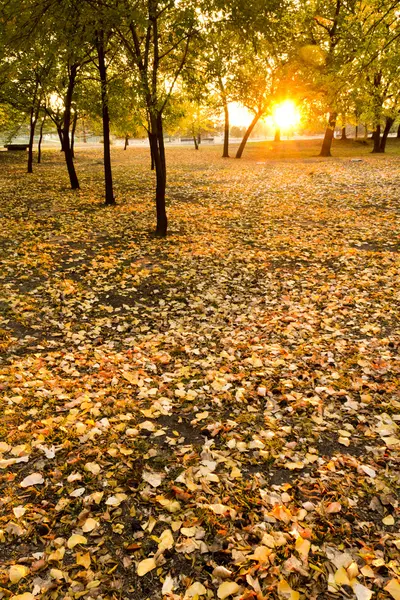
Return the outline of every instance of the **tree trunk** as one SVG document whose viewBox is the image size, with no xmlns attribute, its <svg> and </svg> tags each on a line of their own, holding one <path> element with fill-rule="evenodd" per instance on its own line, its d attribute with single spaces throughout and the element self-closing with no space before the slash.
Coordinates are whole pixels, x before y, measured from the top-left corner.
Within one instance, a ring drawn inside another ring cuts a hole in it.
<svg viewBox="0 0 400 600">
<path fill-rule="evenodd" d="M 365 124 L 364 127 L 364 140 L 367 140 L 368 138 L 368 124 Z"/>
<path fill-rule="evenodd" d="M 41 123 L 40 130 L 39 140 L 38 143 L 38 154 L 37 163 L 40 164 L 41 162 L 41 148 L 43 136 L 43 131 L 44 125 L 46 118 L 46 113 L 45 113 Z"/>
<path fill-rule="evenodd" d="M 380 142 L 380 152 L 383 153 L 385 152 L 386 144 L 389 132 L 394 122 L 394 118 L 388 117 L 387 116 L 385 126 L 381 141 Z"/>
<path fill-rule="evenodd" d="M 230 127 L 229 122 L 229 109 L 227 101 L 225 97 L 223 98 L 224 120 L 224 136 L 223 149 L 223 153 L 222 157 L 227 158 L 229 158 L 229 131 Z"/>
<path fill-rule="evenodd" d="M 78 115 L 77 111 L 75 111 L 74 114 L 72 126 L 71 135 L 71 148 L 72 156 L 74 159 L 75 155 L 74 153 L 75 135 L 77 125 Z"/>
<path fill-rule="evenodd" d="M 115 205 L 115 200 L 113 192 L 113 186 L 111 162 L 110 143 L 110 122 L 108 102 L 107 75 L 107 68 L 105 60 L 104 34 L 101 30 L 97 37 L 97 47 L 101 85 L 102 118 L 103 128 L 104 162 L 105 192 L 105 205 Z"/>
<path fill-rule="evenodd" d="M 355 138 L 357 141 L 358 137 L 358 125 L 356 125 L 355 128 Z"/>
<path fill-rule="evenodd" d="M 378 124 L 373 134 L 373 138 L 374 144 L 373 148 L 372 153 L 381 153 L 380 146 L 381 125 L 379 124 Z"/>
<path fill-rule="evenodd" d="M 193 139 L 195 148 L 197 150 L 199 150 L 199 147 L 198 142 L 196 136 L 197 135 L 193 135 Z"/>
<path fill-rule="evenodd" d="M 346 126 L 344 126 L 342 127 L 341 138 L 342 140 L 346 140 L 347 139 L 346 130 Z"/>
<path fill-rule="evenodd" d="M 331 148 L 334 135 L 335 126 L 336 126 L 337 112 L 329 112 L 328 125 L 326 129 L 320 154 L 318 155 L 321 157 L 331 157 Z"/>
<path fill-rule="evenodd" d="M 400 138 L 400 123 L 397 130 L 397 138 Z"/>
<path fill-rule="evenodd" d="M 280 128 L 276 126 L 274 138 L 274 142 L 280 142 L 281 140 L 281 135 Z"/>
<path fill-rule="evenodd" d="M 156 208 L 157 220 L 156 235 L 162 237 L 166 237 L 168 222 L 166 212 L 165 198 L 166 186 L 166 173 L 165 154 L 163 134 L 162 119 L 161 115 L 151 115 L 150 120 L 150 128 L 149 137 L 151 149 L 151 154 L 154 161 L 156 176 Z"/>
<path fill-rule="evenodd" d="M 129 144 L 129 136 L 127 135 L 125 135 L 124 146 L 124 150 L 126 150 Z"/>
<path fill-rule="evenodd" d="M 253 119 L 246 131 L 244 136 L 237 151 L 236 155 L 236 159 L 240 159 L 241 158 L 247 142 L 256 124 L 261 116 L 262 113 L 257 113 L 253 118 Z"/>
<path fill-rule="evenodd" d="M 63 152 L 64 150 L 64 146 L 63 135 L 62 126 L 57 125 L 57 131 L 59 138 L 61 146 L 61 147 L 60 151 Z"/>
<path fill-rule="evenodd" d="M 33 145 L 34 141 L 35 129 L 38 117 L 39 108 L 35 109 L 33 106 L 31 110 L 30 121 L 30 132 L 28 150 L 28 156 L 27 173 L 33 173 Z"/>
<path fill-rule="evenodd" d="M 77 73 L 77 65 L 72 65 L 70 70 L 68 86 L 64 104 L 65 105 L 63 125 L 62 136 L 63 144 L 63 148 L 71 186 L 72 189 L 79 189 L 79 183 L 75 169 L 71 148 L 69 135 L 70 131 L 71 117 L 71 107 L 73 94 Z"/>
</svg>

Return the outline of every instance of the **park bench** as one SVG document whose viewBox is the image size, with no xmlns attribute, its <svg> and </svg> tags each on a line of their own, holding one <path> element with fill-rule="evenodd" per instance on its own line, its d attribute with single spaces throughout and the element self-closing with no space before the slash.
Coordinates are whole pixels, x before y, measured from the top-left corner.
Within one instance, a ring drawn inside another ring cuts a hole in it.
<svg viewBox="0 0 400 600">
<path fill-rule="evenodd" d="M 28 144 L 8 144 L 4 146 L 6 147 L 8 151 L 26 151 L 29 146 Z"/>
</svg>

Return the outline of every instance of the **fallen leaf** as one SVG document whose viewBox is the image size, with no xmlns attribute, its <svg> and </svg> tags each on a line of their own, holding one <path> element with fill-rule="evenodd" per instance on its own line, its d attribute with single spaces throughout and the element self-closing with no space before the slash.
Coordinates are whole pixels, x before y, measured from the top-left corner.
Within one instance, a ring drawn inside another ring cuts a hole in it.
<svg viewBox="0 0 400 600">
<path fill-rule="evenodd" d="M 28 575 L 30 571 L 29 568 L 23 565 L 12 565 L 9 570 L 9 578 L 12 584 L 18 583 L 20 580 Z"/>
<path fill-rule="evenodd" d="M 30 475 L 24 478 L 24 479 L 20 484 L 20 486 L 24 488 L 36 485 L 40 485 L 44 483 L 44 479 L 42 475 L 39 473 L 34 473 Z"/>
<path fill-rule="evenodd" d="M 393 600 L 400 600 L 400 580 L 398 579 L 394 579 L 393 577 L 385 587 L 384 589 L 395 599 Z"/>
<path fill-rule="evenodd" d="M 80 544 L 85 545 L 83 544 L 87 544 L 87 538 L 81 535 L 77 534 L 72 534 L 74 535 L 71 535 L 67 542 L 67 545 L 69 549 L 73 549 L 76 545 Z"/>
<path fill-rule="evenodd" d="M 138 565 L 137 568 L 137 572 L 138 576 L 142 577 L 143 576 L 152 570 L 157 566 L 156 562 L 154 558 L 143 559 Z"/>
<path fill-rule="evenodd" d="M 236 594 L 239 590 L 240 589 L 239 585 L 234 582 L 223 582 L 218 588 L 217 595 L 220 600 L 223 600 L 231 595 Z"/>
</svg>

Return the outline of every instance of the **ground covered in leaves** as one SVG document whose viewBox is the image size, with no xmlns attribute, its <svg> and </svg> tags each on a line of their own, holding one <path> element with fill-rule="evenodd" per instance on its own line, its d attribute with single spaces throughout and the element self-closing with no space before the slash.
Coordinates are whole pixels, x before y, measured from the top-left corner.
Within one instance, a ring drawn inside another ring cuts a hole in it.
<svg viewBox="0 0 400 600">
<path fill-rule="evenodd" d="M 22 155 L 0 154 L 1 186 L 0 391 L 1 395 L 0 448 L 0 599 L 186 599 L 400 599 L 399 469 L 400 427 L 399 361 L 400 157 L 363 154 L 362 158 L 268 160 L 264 145 L 252 149 L 242 161 L 220 159 L 218 149 L 168 149 L 170 234 L 166 240 L 154 239 L 149 232 L 154 227 L 153 178 L 146 149 L 114 150 L 114 173 L 118 206 L 106 209 L 101 205 L 102 187 L 101 154 L 79 152 L 76 163 L 83 190 L 71 193 L 60 153 L 45 153 L 44 162 L 28 177 Z"/>
</svg>

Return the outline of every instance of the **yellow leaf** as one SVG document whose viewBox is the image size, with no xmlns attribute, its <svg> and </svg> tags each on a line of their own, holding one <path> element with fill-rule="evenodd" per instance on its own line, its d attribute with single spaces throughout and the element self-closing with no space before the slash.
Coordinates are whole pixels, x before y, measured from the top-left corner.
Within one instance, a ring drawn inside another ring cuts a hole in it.
<svg viewBox="0 0 400 600">
<path fill-rule="evenodd" d="M 82 531 L 86 533 L 89 532 L 93 531 L 99 524 L 96 520 L 92 518 L 88 518 L 84 523 L 82 526 Z"/>
<path fill-rule="evenodd" d="M 388 515 L 382 519 L 382 523 L 386 525 L 394 525 L 394 523 L 395 521 L 393 516 L 392 515 Z"/>
<path fill-rule="evenodd" d="M 91 563 L 91 557 L 89 552 L 88 552 L 84 554 L 82 553 L 77 553 L 76 556 L 76 564 L 80 566 L 82 566 L 86 569 L 88 569 Z"/>
<path fill-rule="evenodd" d="M 172 533 L 170 529 L 165 529 L 167 530 L 164 530 L 160 537 L 160 542 L 158 546 L 158 551 L 160 552 L 164 552 L 165 550 L 173 548 L 174 544 L 174 539 Z"/>
<path fill-rule="evenodd" d="M 68 548 L 71 549 L 75 547 L 76 545 L 81 544 L 86 544 L 87 542 L 87 538 L 81 535 L 75 534 L 74 534 L 68 539 L 67 544 Z"/>
<path fill-rule="evenodd" d="M 335 583 L 339 586 L 345 585 L 349 585 L 350 581 L 346 570 L 344 567 L 340 567 L 336 572 L 334 576 Z"/>
<path fill-rule="evenodd" d="M 139 577 L 143 576 L 155 568 L 157 567 L 156 562 L 154 558 L 143 559 L 138 565 L 137 568 L 137 573 Z"/>
<path fill-rule="evenodd" d="M 389 592 L 392 597 L 396 600 L 400 600 L 400 581 L 397 579 L 391 579 L 384 589 Z"/>
<path fill-rule="evenodd" d="M 238 592 L 240 588 L 239 589 L 239 585 L 234 582 L 224 582 L 219 586 L 217 594 L 219 599 L 222 600 Z"/>
<path fill-rule="evenodd" d="M 29 572 L 29 568 L 23 565 L 12 565 L 9 570 L 9 577 L 10 580 L 13 584 L 17 583 L 23 578 L 27 576 Z"/>
<path fill-rule="evenodd" d="M 284 596 L 284 597 L 289 599 L 290 600 L 299 600 L 300 596 L 299 592 L 294 591 L 290 586 L 286 580 L 280 580 L 279 584 L 278 585 L 278 591 L 279 595 Z"/>
<path fill-rule="evenodd" d="M 85 470 L 89 471 L 90 472 L 94 475 L 98 475 L 100 472 L 101 468 L 97 463 L 91 462 L 89 462 L 85 464 Z"/>
<path fill-rule="evenodd" d="M 265 546 L 258 546 L 254 551 L 253 556 L 252 554 L 249 558 L 256 560 L 261 563 L 266 562 L 268 562 L 270 554 L 271 554 L 271 550 Z"/>
<path fill-rule="evenodd" d="M 295 548 L 304 561 L 305 560 L 306 560 L 308 556 L 310 550 L 311 544 L 309 540 L 303 539 L 300 535 L 296 540 L 295 544 Z"/>
<path fill-rule="evenodd" d="M 195 582 L 186 590 L 185 597 L 192 598 L 199 596 L 206 595 L 207 593 L 207 589 L 199 582 Z"/>
</svg>

